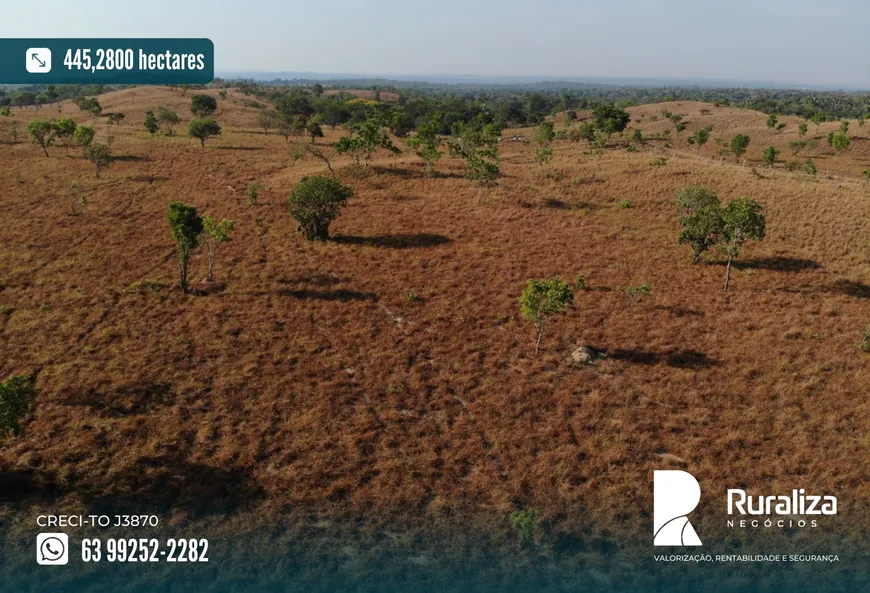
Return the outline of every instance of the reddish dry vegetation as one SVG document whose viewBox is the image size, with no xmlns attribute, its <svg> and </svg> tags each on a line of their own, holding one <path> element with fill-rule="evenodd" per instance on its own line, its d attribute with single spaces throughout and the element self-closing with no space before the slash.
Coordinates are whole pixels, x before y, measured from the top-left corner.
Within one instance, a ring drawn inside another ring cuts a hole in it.
<svg viewBox="0 0 870 593">
<path fill-rule="evenodd" d="M 14 310 L 0 316 L 0 375 L 36 373 L 38 393 L 20 435 L 3 443 L 0 460 L 18 501 L 45 490 L 72 501 L 114 496 L 168 503 L 188 498 L 302 504 L 328 509 L 433 512 L 445 507 L 509 511 L 525 505 L 545 514 L 592 509 L 599 519 L 643 521 L 650 509 L 653 469 L 688 468 L 714 497 L 739 484 L 766 495 L 801 487 L 842 496 L 842 506 L 867 502 L 870 359 L 855 347 L 870 320 L 870 267 L 868 259 L 870 192 L 859 176 L 870 164 L 866 131 L 852 122 L 853 149 L 838 159 L 828 153 L 823 136 L 838 124 L 810 125 L 821 146 L 812 155 L 820 170 L 818 182 L 780 168 L 753 170 L 763 147 L 795 140 L 797 119 L 780 135 L 766 129 L 764 114 L 691 103 L 646 106 L 630 110 L 646 134 L 672 127 L 656 116 L 662 108 L 686 114 L 691 128 L 714 124 L 713 137 L 747 133 L 753 138 L 746 167 L 720 161 L 713 140 L 697 155 L 684 145 L 675 152 L 654 141 L 635 154 L 618 147 L 592 156 L 583 142 L 556 141 L 553 163 L 534 165 L 534 146 L 508 141 L 501 143 L 503 178 L 480 207 L 458 161 L 443 159 L 431 181 L 412 152 L 378 160 L 367 177 L 350 177 L 346 157 L 335 160 L 340 177 L 357 191 L 326 242 L 305 242 L 286 212 L 286 196 L 300 177 L 325 171 L 311 156 L 294 164 L 284 138 L 260 131 L 244 96 L 231 92 L 217 117 L 225 132 L 205 145 L 183 136 L 149 138 L 142 124 L 144 110 L 165 104 L 189 119 L 188 98 L 167 89 L 137 88 L 101 97 L 105 109 L 128 115 L 115 129 L 117 162 L 97 180 L 77 149 L 52 148 L 48 159 L 35 144 L 2 144 L 1 304 Z M 722 293 L 723 263 L 715 254 L 693 266 L 689 247 L 678 245 L 674 191 L 690 183 L 713 187 L 724 201 L 743 195 L 763 202 L 768 220 L 767 240 L 747 246 L 732 279 L 731 291 Z M 234 239 L 219 250 L 215 284 L 205 284 L 206 256 L 200 251 L 191 263 L 194 295 L 181 294 L 166 214 L 173 199 L 195 204 L 201 213 L 237 221 Z M 520 318 L 517 299 L 527 279 L 560 276 L 570 281 L 582 271 L 590 285 L 566 314 L 549 323 L 539 356 L 534 355 L 535 329 Z M 606 350 L 607 358 L 579 369 L 568 362 L 577 344 Z M 86 214 L 71 217 L 72 182 L 80 183 L 89 202 Z M 255 177 L 269 187 L 256 206 L 248 205 L 244 187 Z M 649 282 L 653 294 L 631 303 L 625 288 Z M 63 108 L 83 124 L 90 120 L 69 104 Z M 38 116 L 15 111 L 21 121 Z M 651 165 L 662 154 L 668 166 Z"/>
</svg>

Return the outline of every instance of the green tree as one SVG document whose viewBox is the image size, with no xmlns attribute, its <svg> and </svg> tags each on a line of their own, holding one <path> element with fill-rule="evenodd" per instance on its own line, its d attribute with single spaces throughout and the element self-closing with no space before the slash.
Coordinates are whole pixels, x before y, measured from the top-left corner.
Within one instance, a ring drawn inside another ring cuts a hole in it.
<svg viewBox="0 0 870 593">
<path fill-rule="evenodd" d="M 693 253 L 693 263 L 698 263 L 702 254 L 716 244 L 719 239 L 723 224 L 721 207 L 717 203 L 701 207 L 682 219 L 681 224 L 682 228 L 678 240 L 679 244 L 687 244 L 691 246 Z"/>
<path fill-rule="evenodd" d="M 307 123 L 306 128 L 307 133 L 311 139 L 311 143 L 314 144 L 316 138 L 324 138 L 324 133 L 320 124 L 313 119 Z"/>
<path fill-rule="evenodd" d="M 535 352 L 538 353 L 547 318 L 562 312 L 566 306 L 573 302 L 573 292 L 569 284 L 558 278 L 546 280 L 528 280 L 519 300 L 522 316 L 536 327 L 538 331 Z"/>
<path fill-rule="evenodd" d="M 750 139 L 747 135 L 737 134 L 732 139 L 730 145 L 731 151 L 735 156 L 735 161 L 739 163 L 739 158 L 745 153 L 750 143 Z"/>
<path fill-rule="evenodd" d="M 695 212 L 708 206 L 720 206 L 720 200 L 714 191 L 702 186 L 693 185 L 680 188 L 675 195 L 675 203 L 677 207 L 681 212 L 683 217 L 691 216 Z"/>
<path fill-rule="evenodd" d="M 329 235 L 329 225 L 339 216 L 342 209 L 353 195 L 353 190 L 333 178 L 318 176 L 311 176 L 300 181 L 292 191 L 288 199 L 290 216 L 297 222 L 297 230 L 303 234 L 307 240 L 326 240 Z"/>
<path fill-rule="evenodd" d="M 152 136 L 158 132 L 159 128 L 159 124 L 154 112 L 149 110 L 145 112 L 145 116 L 144 125 L 146 129 Z"/>
<path fill-rule="evenodd" d="M 440 131 L 442 126 L 440 119 L 435 116 L 431 115 L 419 124 L 416 130 L 416 134 L 407 140 L 406 144 L 415 151 L 417 156 L 425 162 L 426 173 L 428 177 L 432 176 L 434 169 L 434 163 L 438 161 L 442 156 L 443 152 L 439 150 L 441 143 Z"/>
<path fill-rule="evenodd" d="M 7 437 L 18 433 L 20 429 L 20 421 L 26 412 L 30 401 L 35 394 L 33 378 L 23 375 L 16 375 L 0 383 L 0 438 Z"/>
<path fill-rule="evenodd" d="M 43 149 L 48 158 L 47 147 L 51 145 L 56 137 L 57 129 L 55 122 L 47 120 L 33 120 L 27 126 L 27 130 L 34 142 L 40 145 Z"/>
<path fill-rule="evenodd" d="M 805 123 L 801 123 L 798 127 L 798 131 L 799 137 L 802 137 L 806 135 L 808 131 L 808 125 Z"/>
<path fill-rule="evenodd" d="M 230 234 L 234 229 L 235 224 L 233 220 L 227 219 L 223 219 L 218 222 L 210 216 L 206 216 L 203 220 L 203 228 L 206 246 L 208 254 L 208 272 L 207 279 L 210 283 L 214 281 L 214 263 L 217 250 L 220 245 L 231 240 Z"/>
<path fill-rule="evenodd" d="M 789 147 L 793 156 L 797 156 L 807 145 L 807 141 L 792 141 L 789 143 Z"/>
<path fill-rule="evenodd" d="M 778 121 L 778 117 L 774 114 L 770 114 L 768 118 L 766 123 L 767 127 L 772 129 L 776 128 Z"/>
<path fill-rule="evenodd" d="M 92 126 L 84 125 L 79 125 L 76 129 L 73 135 L 73 141 L 85 151 L 92 143 L 95 137 L 95 131 Z"/>
<path fill-rule="evenodd" d="M 81 98 L 76 101 L 77 105 L 81 111 L 86 112 L 90 114 L 94 123 L 96 123 L 96 119 L 102 114 L 102 108 L 97 98 Z"/>
<path fill-rule="evenodd" d="M 539 146 L 536 155 L 536 163 L 543 164 L 552 160 L 552 143 L 555 137 L 554 123 L 545 120 L 536 130 L 536 139 Z"/>
<path fill-rule="evenodd" d="M 204 119 L 194 119 L 189 122 L 188 133 L 189 136 L 199 139 L 203 147 L 205 146 L 205 142 L 209 137 L 219 135 L 221 134 L 221 129 L 215 120 L 208 118 Z"/>
<path fill-rule="evenodd" d="M 762 241 L 765 236 L 766 230 L 766 220 L 762 212 L 764 207 L 756 201 L 741 197 L 730 201 L 722 210 L 722 224 L 719 245 L 728 258 L 724 288 L 727 292 L 729 285 L 731 268 L 733 260 L 738 257 L 745 241 L 750 240 Z"/>
<path fill-rule="evenodd" d="M 695 131 L 689 140 L 689 144 L 693 144 L 697 146 L 697 158 L 700 159 L 700 149 L 709 141 L 713 127 L 714 126 L 710 125 Z"/>
<path fill-rule="evenodd" d="M 388 135 L 383 130 L 385 126 L 383 112 L 379 109 L 371 109 L 364 121 L 350 127 L 350 135 L 342 137 L 335 145 L 335 149 L 338 154 L 350 154 L 357 165 L 362 160 L 366 169 L 374 153 L 380 149 L 385 149 L 397 155 L 400 151 L 393 143 Z"/>
<path fill-rule="evenodd" d="M 215 98 L 209 95 L 200 94 L 196 94 L 191 97 L 191 102 L 190 111 L 198 118 L 202 119 L 212 115 L 217 111 L 217 102 Z"/>
<path fill-rule="evenodd" d="M 200 237 L 204 229 L 203 219 L 199 216 L 195 207 L 179 202 L 171 202 L 169 206 L 169 221 L 172 237 L 176 244 L 177 254 L 179 264 L 180 286 L 184 292 L 188 293 L 188 266 L 191 253 L 200 245 Z"/>
<path fill-rule="evenodd" d="M 96 177 L 99 178 L 102 169 L 109 166 L 114 161 L 109 148 L 107 145 L 96 143 L 90 143 L 85 149 L 85 158 L 93 163 L 96 168 Z"/>
<path fill-rule="evenodd" d="M 174 126 L 178 125 L 181 121 L 180 117 L 175 112 L 161 106 L 157 110 L 157 120 L 161 127 L 165 128 L 167 135 L 172 136 L 173 132 Z"/>
<path fill-rule="evenodd" d="M 811 159 L 807 159 L 803 166 L 803 171 L 812 176 L 817 175 L 818 170 L 816 165 Z"/>
<path fill-rule="evenodd" d="M 72 141 L 77 127 L 75 122 L 70 118 L 59 118 L 55 123 L 56 137 L 64 141 L 64 145 L 67 149 Z"/>
<path fill-rule="evenodd" d="M 448 140 L 448 146 L 452 156 L 463 158 L 466 162 L 466 178 L 478 185 L 477 201 L 482 203 L 484 190 L 495 184 L 500 173 L 498 149 L 499 130 L 492 124 L 485 125 L 478 121 L 470 124 L 458 122 L 452 127 L 451 136 Z"/>
<path fill-rule="evenodd" d="M 762 158 L 764 163 L 768 168 L 773 167 L 777 160 L 780 153 L 775 147 L 771 146 L 766 149 L 763 152 Z"/>
<path fill-rule="evenodd" d="M 847 133 L 841 131 L 833 136 L 831 145 L 832 145 L 838 155 L 839 155 L 848 150 L 851 144 L 851 140 Z"/>
<path fill-rule="evenodd" d="M 593 119 L 595 128 L 607 136 L 608 140 L 613 134 L 622 132 L 627 126 L 631 119 L 630 115 L 625 111 L 612 104 L 606 103 L 601 103 L 593 111 Z"/>
</svg>

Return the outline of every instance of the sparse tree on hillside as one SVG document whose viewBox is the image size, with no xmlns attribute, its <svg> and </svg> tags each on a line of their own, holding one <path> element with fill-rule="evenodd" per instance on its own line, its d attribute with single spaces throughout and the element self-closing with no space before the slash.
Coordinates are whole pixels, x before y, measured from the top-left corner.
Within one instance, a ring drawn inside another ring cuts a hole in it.
<svg viewBox="0 0 870 593">
<path fill-rule="evenodd" d="M 175 112 L 163 107 L 158 107 L 157 112 L 157 119 L 160 126 L 166 129 L 166 134 L 172 137 L 174 126 L 178 125 L 181 121 L 180 117 Z"/>
<path fill-rule="evenodd" d="M 789 147 L 793 156 L 797 156 L 807 145 L 807 141 L 792 141 L 789 143 Z"/>
<path fill-rule="evenodd" d="M 341 209 L 353 195 L 353 190 L 333 178 L 318 176 L 312 176 L 304 179 L 295 187 L 288 198 L 290 215 L 297 223 L 299 232 L 309 240 L 326 240 L 329 235 L 329 226 L 340 214 Z"/>
<path fill-rule="evenodd" d="M 215 98 L 209 95 L 199 94 L 191 96 L 191 104 L 190 111 L 197 117 L 203 119 L 214 114 L 217 109 L 217 102 Z"/>
<path fill-rule="evenodd" d="M 156 117 L 155 118 L 154 112 L 149 110 L 145 112 L 144 126 L 151 136 L 155 135 L 159 129 L 159 124 Z"/>
<path fill-rule="evenodd" d="M 730 145 L 731 151 L 735 156 L 735 161 L 739 163 L 739 158 L 745 153 L 750 143 L 750 139 L 747 135 L 737 134 L 732 139 Z"/>
<path fill-rule="evenodd" d="M 562 312 L 567 306 L 573 302 L 573 292 L 569 284 L 559 278 L 555 278 L 547 280 L 528 280 L 519 300 L 522 316 L 536 327 L 538 331 L 535 352 L 538 353 L 544 331 L 547 318 Z"/>
<path fill-rule="evenodd" d="M 555 138 L 554 124 L 545 120 L 538 128 L 536 132 L 536 139 L 539 145 L 536 154 L 536 162 L 541 165 L 552 160 L 552 143 Z"/>
<path fill-rule="evenodd" d="M 77 127 L 73 135 L 73 141 L 85 151 L 86 151 L 87 147 L 91 145 L 95 137 L 95 131 L 92 126 L 82 125 Z"/>
<path fill-rule="evenodd" d="M 203 227 L 206 247 L 208 254 L 208 269 L 207 282 L 214 282 L 214 263 L 217 250 L 220 245 L 231 240 L 230 234 L 234 229 L 235 221 L 228 219 L 223 219 L 218 222 L 210 216 L 206 216 L 203 220 Z"/>
<path fill-rule="evenodd" d="M 699 208 L 683 218 L 680 222 L 682 228 L 678 240 L 680 244 L 687 244 L 691 246 L 693 253 L 693 263 L 698 263 L 702 254 L 718 242 L 723 226 L 722 212 L 717 199 L 715 204 L 710 204 Z"/>
<path fill-rule="evenodd" d="M 700 186 L 693 185 L 684 187 L 678 190 L 675 195 L 675 203 L 677 207 L 681 212 L 683 218 L 690 216 L 697 211 L 705 207 L 713 205 L 718 206 L 720 202 L 719 198 L 713 190 Z"/>
<path fill-rule="evenodd" d="M 65 148 L 67 149 L 72 141 L 77 127 L 75 121 L 69 118 L 60 118 L 55 122 L 56 132 L 56 137 L 63 140 Z"/>
<path fill-rule="evenodd" d="M 778 121 L 778 117 L 774 114 L 770 114 L 766 122 L 766 124 L 768 128 L 772 129 L 776 128 Z"/>
<path fill-rule="evenodd" d="M 221 129 L 215 120 L 208 118 L 204 119 L 197 119 L 190 121 L 188 131 L 189 136 L 199 139 L 203 147 L 205 146 L 205 142 L 209 137 L 219 135 L 221 134 Z"/>
<path fill-rule="evenodd" d="M 835 150 L 838 156 L 839 155 L 848 150 L 851 144 L 851 140 L 847 133 L 841 131 L 833 136 L 831 144 Z"/>
<path fill-rule="evenodd" d="M 91 115 L 93 123 L 96 123 L 96 119 L 102 114 L 102 108 L 97 98 L 79 98 L 76 103 L 80 110 L 88 113 Z"/>
<path fill-rule="evenodd" d="M 417 156 L 424 161 L 426 170 L 427 176 L 431 177 L 434 169 L 434 163 L 438 161 L 442 156 L 443 152 L 439 150 L 441 143 L 440 132 L 442 125 L 438 117 L 431 115 L 417 127 L 416 134 L 407 140 L 407 145 L 411 148 L 416 151 Z"/>
<path fill-rule="evenodd" d="M 727 291 L 729 285 L 731 268 L 733 260 L 739 256 L 742 247 L 746 240 L 763 240 L 766 232 L 766 221 L 762 212 L 764 207 L 756 201 L 741 197 L 730 201 L 722 210 L 722 220 L 721 237 L 719 243 L 722 249 L 728 258 L 724 288 Z"/>
<path fill-rule="evenodd" d="M 99 178 L 101 171 L 113 162 L 113 158 L 109 147 L 105 145 L 97 143 L 93 143 L 85 148 L 85 158 L 95 164 L 96 172 L 96 177 Z"/>
<path fill-rule="evenodd" d="M 801 138 L 807 134 L 808 130 L 808 125 L 805 123 L 801 123 L 798 127 L 798 133 Z"/>
<path fill-rule="evenodd" d="M 484 190 L 494 185 L 500 174 L 498 148 L 499 130 L 491 124 L 484 125 L 479 122 L 468 124 L 458 122 L 453 126 L 451 136 L 448 140 L 448 146 L 452 156 L 463 158 L 466 162 L 466 178 L 476 183 L 478 187 L 477 204 L 482 203 Z"/>
<path fill-rule="evenodd" d="M 777 160 L 780 153 L 775 147 L 771 146 L 764 150 L 762 155 L 764 164 L 769 168 L 773 167 Z"/>
<path fill-rule="evenodd" d="M 261 109 L 258 115 L 258 123 L 260 127 L 264 129 L 264 135 L 268 135 L 268 130 L 275 126 L 280 117 L 276 111 L 265 109 Z"/>
<path fill-rule="evenodd" d="M 56 137 L 57 129 L 55 122 L 47 120 L 35 120 L 28 123 L 27 130 L 34 142 L 38 144 L 43 148 L 46 157 L 48 157 L 47 147 L 51 145 Z"/>
<path fill-rule="evenodd" d="M 342 137 L 335 145 L 335 149 L 338 154 L 350 154 L 357 164 L 362 160 L 366 168 L 374 153 L 379 149 L 385 149 L 397 155 L 400 151 L 393 143 L 388 135 L 383 132 L 384 125 L 382 112 L 378 108 L 370 111 L 367 118 L 361 123 L 350 127 L 350 135 Z"/>
<path fill-rule="evenodd" d="M 594 124 L 595 128 L 605 134 L 608 139 L 614 134 L 624 131 L 631 119 L 630 115 L 625 111 L 612 104 L 603 103 L 599 105 L 593 110 Z"/>
<path fill-rule="evenodd" d="M 188 266 L 190 257 L 194 249 L 198 248 L 200 241 L 200 237 L 204 229 L 203 219 L 199 216 L 195 207 L 179 202 L 171 202 L 169 206 L 169 222 L 172 236 L 176 244 L 180 277 L 180 286 L 184 292 L 188 293 Z"/>
<path fill-rule="evenodd" d="M 323 138 L 324 134 L 320 125 L 314 118 L 308 122 L 306 126 L 306 131 L 310 138 L 313 145 L 316 138 Z"/>
<path fill-rule="evenodd" d="M 697 148 L 697 159 L 700 159 L 700 149 L 709 141 L 713 127 L 711 124 L 709 126 L 696 130 L 689 140 L 689 144 L 694 144 Z"/>
</svg>

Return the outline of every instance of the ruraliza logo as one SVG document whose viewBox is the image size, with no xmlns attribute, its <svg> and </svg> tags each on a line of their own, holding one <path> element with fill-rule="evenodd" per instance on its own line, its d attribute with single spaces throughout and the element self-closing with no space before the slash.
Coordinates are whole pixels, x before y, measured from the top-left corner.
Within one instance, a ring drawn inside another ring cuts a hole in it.
<svg viewBox="0 0 870 593">
<path fill-rule="evenodd" d="M 700 501 L 701 491 L 698 481 L 688 472 L 677 470 L 655 470 L 654 475 L 654 546 L 701 546 L 701 542 L 687 516 L 696 508 Z"/>
</svg>

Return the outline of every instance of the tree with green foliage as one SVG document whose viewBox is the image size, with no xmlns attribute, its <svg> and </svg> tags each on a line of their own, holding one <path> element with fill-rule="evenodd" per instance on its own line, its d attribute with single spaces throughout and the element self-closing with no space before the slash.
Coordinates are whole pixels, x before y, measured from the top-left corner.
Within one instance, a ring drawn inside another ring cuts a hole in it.
<svg viewBox="0 0 870 593">
<path fill-rule="evenodd" d="M 538 528 L 538 521 L 537 512 L 531 509 L 513 511 L 510 516 L 510 520 L 522 543 L 526 544 L 530 543 L 534 540 L 535 534 Z"/>
<path fill-rule="evenodd" d="M 92 126 L 84 125 L 79 125 L 76 129 L 73 135 L 73 141 L 85 151 L 86 151 L 87 147 L 91 145 L 95 137 L 95 131 Z"/>
<path fill-rule="evenodd" d="M 80 98 L 76 103 L 80 110 L 88 113 L 91 115 L 93 123 L 96 123 L 96 119 L 102 114 L 102 108 L 97 98 Z"/>
<path fill-rule="evenodd" d="M 624 131 L 631 119 L 630 115 L 625 111 L 617 107 L 613 104 L 605 103 L 597 105 L 593 111 L 593 119 L 594 127 L 605 135 L 609 139 L 614 134 Z"/>
<path fill-rule="evenodd" d="M 789 141 L 789 147 L 793 156 L 797 156 L 807 145 L 807 141 Z"/>
<path fill-rule="evenodd" d="M 495 185 L 500 174 L 498 144 L 500 132 L 494 124 L 484 124 L 478 120 L 470 124 L 458 122 L 453 125 L 448 143 L 451 155 L 465 159 L 466 165 L 466 178 L 478 185 L 477 202 L 482 203 L 485 189 Z"/>
<path fill-rule="evenodd" d="M 68 148 L 73 139 L 77 126 L 74 120 L 70 118 L 60 118 L 55 121 L 56 137 L 63 140 L 65 148 Z"/>
<path fill-rule="evenodd" d="M 335 145 L 335 149 L 338 154 L 350 154 L 356 165 L 362 160 L 364 168 L 368 167 L 369 162 L 376 151 L 380 149 L 387 150 L 395 155 L 401 151 L 394 145 L 388 134 L 384 132 L 385 125 L 383 111 L 379 108 L 374 108 L 369 110 L 365 119 L 360 123 L 349 126 L 350 135 L 341 137 Z"/>
<path fill-rule="evenodd" d="M 762 212 L 764 207 L 756 201 L 741 197 L 730 201 L 721 211 L 722 219 L 721 233 L 719 244 L 722 250 L 728 258 L 726 268 L 724 290 L 729 289 L 730 275 L 733 260 L 738 257 L 745 241 L 750 240 L 762 241 L 765 236 L 766 230 L 766 219 Z"/>
<path fill-rule="evenodd" d="M 706 127 L 696 130 L 689 139 L 689 144 L 697 146 L 697 155 L 696 160 L 700 158 L 700 149 L 709 141 L 713 127 L 711 124 Z"/>
<path fill-rule="evenodd" d="M 547 318 L 562 312 L 569 304 L 573 303 L 573 292 L 569 284 L 559 278 L 554 278 L 547 280 L 528 280 L 519 300 L 522 316 L 536 327 L 538 331 L 535 352 L 538 353 Z"/>
<path fill-rule="evenodd" d="M 536 152 L 536 162 L 541 165 L 552 160 L 552 143 L 555 137 L 554 123 L 547 121 L 541 123 L 536 132 L 536 139 L 538 143 L 538 149 Z"/>
<path fill-rule="evenodd" d="M 203 233 L 208 255 L 208 267 L 207 282 L 214 282 L 214 263 L 217 250 L 220 245 L 231 240 L 230 233 L 234 230 L 235 222 L 229 219 L 223 219 L 218 221 L 207 215 L 203 220 Z"/>
<path fill-rule="evenodd" d="M 279 134 L 285 137 L 285 141 L 288 142 L 291 135 L 299 139 L 306 130 L 306 120 L 300 116 L 284 116 L 282 115 L 277 124 L 277 130 Z"/>
<path fill-rule="evenodd" d="M 174 126 L 180 124 L 181 120 L 177 113 L 161 106 L 157 110 L 157 120 L 161 127 L 165 129 L 167 135 L 172 136 L 173 132 Z"/>
<path fill-rule="evenodd" d="M 144 126 L 151 136 L 155 135 L 159 129 L 159 124 L 154 112 L 149 110 L 145 112 Z"/>
<path fill-rule="evenodd" d="M 104 168 L 109 166 L 113 161 L 110 149 L 107 145 L 96 143 L 92 143 L 85 148 L 85 158 L 93 163 L 96 168 L 96 177 L 99 178 L 101 172 Z"/>
<path fill-rule="evenodd" d="M 27 130 L 31 137 L 34 143 L 39 144 L 43 149 L 46 157 L 48 157 L 47 147 L 53 143 L 57 133 L 57 127 L 54 121 L 46 120 L 33 120 L 27 126 Z"/>
<path fill-rule="evenodd" d="M 221 129 L 215 120 L 208 118 L 203 119 L 194 119 L 189 122 L 188 131 L 189 136 L 199 139 L 203 148 L 205 145 L 205 141 L 212 136 L 216 136 L 221 134 Z"/>
<path fill-rule="evenodd" d="M 703 253 L 716 244 L 721 228 L 721 221 L 720 200 L 714 191 L 701 186 L 687 186 L 676 191 L 675 202 L 682 216 L 680 222 L 682 230 L 679 236 L 679 244 L 689 244 L 693 250 L 693 262 L 697 263 Z"/>
<path fill-rule="evenodd" d="M 249 204 L 253 206 L 257 204 L 258 199 L 260 191 L 267 189 L 265 185 L 261 183 L 257 178 L 249 182 L 246 188 L 246 192 L 249 198 Z"/>
<path fill-rule="evenodd" d="M 839 155 L 848 150 L 851 144 L 851 140 L 846 132 L 840 131 L 842 132 L 837 133 L 832 137 L 831 144 L 835 150 L 838 156 Z"/>
<path fill-rule="evenodd" d="M 35 394 L 34 382 L 31 377 L 23 375 L 16 375 L 0 383 L 0 439 L 17 434 L 20 430 L 20 422 L 27 410 L 28 405 Z"/>
<path fill-rule="evenodd" d="M 692 185 L 678 189 L 675 195 L 675 202 L 676 206 L 681 212 L 684 218 L 690 216 L 697 211 L 703 208 L 713 205 L 718 206 L 720 201 L 716 193 L 712 190 L 702 186 Z"/>
<path fill-rule="evenodd" d="M 426 173 L 429 178 L 433 175 L 434 165 L 442 156 L 443 152 L 439 149 L 441 145 L 441 138 L 440 133 L 442 125 L 438 116 L 430 115 L 417 126 L 415 135 L 408 139 L 406 143 L 425 164 Z"/>
<path fill-rule="evenodd" d="M 807 134 L 808 130 L 808 125 L 805 123 L 800 123 L 798 127 L 798 133 L 801 138 Z"/>
<path fill-rule="evenodd" d="M 311 140 L 311 144 L 315 143 L 316 138 L 324 138 L 324 133 L 320 124 L 313 118 L 306 124 L 306 131 Z"/>
<path fill-rule="evenodd" d="M 774 114 L 770 114 L 768 118 L 766 123 L 767 127 L 772 129 L 776 128 L 778 121 L 778 117 Z"/>
<path fill-rule="evenodd" d="M 769 168 L 773 167 L 777 160 L 780 153 L 780 151 L 774 147 L 771 146 L 763 151 L 762 158 L 765 165 Z"/>
<path fill-rule="evenodd" d="M 327 240 L 329 235 L 329 226 L 340 214 L 342 209 L 353 195 L 353 190 L 333 178 L 318 176 L 311 176 L 304 179 L 297 184 L 288 198 L 290 215 L 297 223 L 297 229 L 307 240 Z"/>
<path fill-rule="evenodd" d="M 200 245 L 200 238 L 204 228 L 203 218 L 199 216 L 195 207 L 179 202 L 171 202 L 169 206 L 169 221 L 172 237 L 175 241 L 179 266 L 180 280 L 180 286 L 184 292 L 188 293 L 188 266 L 191 253 Z"/>
<path fill-rule="evenodd" d="M 747 135 L 737 134 L 732 139 L 730 145 L 731 151 L 735 156 L 735 162 L 739 162 L 739 158 L 745 153 L 750 143 L 750 139 Z"/>
<path fill-rule="evenodd" d="M 217 101 L 213 96 L 202 94 L 196 94 L 191 97 L 191 102 L 190 111 L 198 118 L 204 119 L 214 114 L 217 109 Z"/>
<path fill-rule="evenodd" d="M 812 176 L 816 176 L 818 171 L 817 167 L 811 159 L 807 159 L 803 166 L 804 172 Z"/>
<path fill-rule="evenodd" d="M 264 135 L 268 135 L 269 129 L 273 128 L 279 120 L 280 116 L 276 111 L 263 108 L 260 110 L 257 117 L 258 125 L 264 129 Z"/>
</svg>

